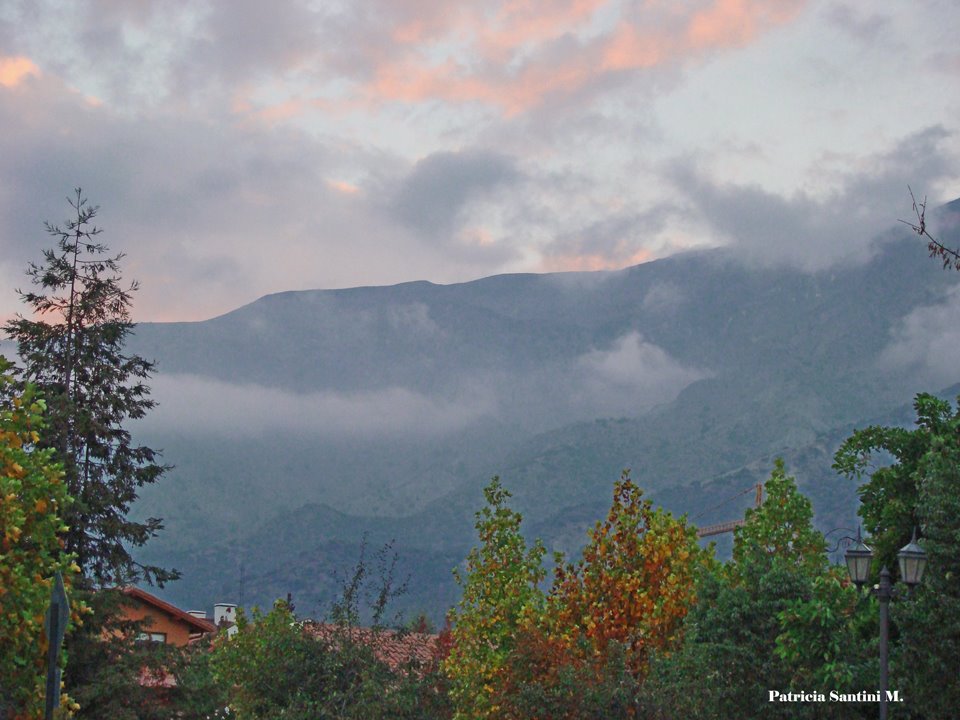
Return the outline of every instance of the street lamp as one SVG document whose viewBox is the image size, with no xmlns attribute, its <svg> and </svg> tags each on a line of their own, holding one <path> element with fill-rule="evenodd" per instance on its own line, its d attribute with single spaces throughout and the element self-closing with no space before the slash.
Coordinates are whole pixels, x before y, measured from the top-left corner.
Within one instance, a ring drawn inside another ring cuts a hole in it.
<svg viewBox="0 0 960 720">
<path fill-rule="evenodd" d="M 895 593 L 888 568 L 884 566 L 880 573 L 880 583 L 873 589 L 880 603 L 880 720 L 887 720 L 888 654 L 889 604 Z M 916 542 L 915 528 L 911 542 L 900 550 L 897 555 L 900 569 L 900 576 L 911 589 L 921 581 L 926 562 L 926 554 Z M 869 547 L 864 544 L 858 527 L 856 544 L 846 551 L 845 559 L 851 579 L 859 589 L 866 583 L 873 554 Z"/>
<path fill-rule="evenodd" d="M 922 578 L 926 563 L 926 555 L 922 548 L 916 543 L 916 529 L 914 529 L 911 542 L 902 548 L 898 553 L 898 559 L 900 570 L 900 577 L 908 586 L 912 588 L 919 584 Z"/>
<path fill-rule="evenodd" d="M 870 548 L 863 543 L 859 526 L 855 542 L 856 544 L 847 549 L 844 556 L 850 577 L 859 590 L 867 581 L 873 554 Z"/>
</svg>

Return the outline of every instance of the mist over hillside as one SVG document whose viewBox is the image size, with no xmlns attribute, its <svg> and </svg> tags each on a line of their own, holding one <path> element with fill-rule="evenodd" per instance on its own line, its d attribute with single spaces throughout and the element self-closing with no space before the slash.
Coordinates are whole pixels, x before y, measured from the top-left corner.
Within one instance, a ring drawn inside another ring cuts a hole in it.
<svg viewBox="0 0 960 720">
<path fill-rule="evenodd" d="M 738 516 L 750 498 L 719 504 L 768 474 L 775 455 L 782 455 L 814 502 L 821 527 L 853 523 L 856 490 L 829 470 L 833 449 L 852 428 L 908 405 L 915 392 L 944 388 L 960 380 L 955 364 L 960 336 L 952 327 L 960 299 L 956 274 L 941 272 L 917 240 L 893 231 L 879 240 L 872 260 L 813 272 L 746 265 L 730 250 L 689 253 L 613 272 L 497 276 L 451 286 L 417 282 L 394 286 L 280 293 L 205 322 L 139 324 L 129 349 L 159 362 L 153 389 L 160 406 L 135 432 L 177 467 L 156 486 L 145 488 L 137 512 L 164 517 L 168 529 L 144 550 L 149 558 L 183 569 L 185 578 L 164 591 L 173 599 L 190 605 L 222 600 L 269 603 L 276 596 L 295 591 L 303 608 L 321 613 L 336 586 L 335 574 L 355 563 L 364 534 L 371 549 L 391 539 L 412 579 L 405 607 L 439 616 L 456 595 L 449 573 L 472 542 L 473 513 L 481 504 L 480 490 L 493 474 L 502 476 L 529 528 L 556 548 L 572 551 L 608 506 L 611 485 L 625 467 L 653 498 L 703 524 Z"/>
</svg>

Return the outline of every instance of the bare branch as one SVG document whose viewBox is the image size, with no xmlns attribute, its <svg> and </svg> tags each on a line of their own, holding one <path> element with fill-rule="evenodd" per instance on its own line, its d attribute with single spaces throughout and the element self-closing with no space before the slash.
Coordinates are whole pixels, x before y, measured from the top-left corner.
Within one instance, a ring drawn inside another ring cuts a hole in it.
<svg viewBox="0 0 960 720">
<path fill-rule="evenodd" d="M 916 223 L 900 219 L 899 222 L 906 224 L 915 232 L 922 237 L 926 238 L 928 242 L 928 249 L 930 257 L 935 257 L 942 261 L 944 269 L 952 266 L 955 270 L 960 271 L 960 250 L 951 249 L 947 247 L 928 232 L 926 225 L 925 216 L 927 204 L 927 199 L 925 195 L 923 201 L 918 203 L 911 187 L 908 186 L 913 205 L 913 210 L 916 216 Z"/>
</svg>

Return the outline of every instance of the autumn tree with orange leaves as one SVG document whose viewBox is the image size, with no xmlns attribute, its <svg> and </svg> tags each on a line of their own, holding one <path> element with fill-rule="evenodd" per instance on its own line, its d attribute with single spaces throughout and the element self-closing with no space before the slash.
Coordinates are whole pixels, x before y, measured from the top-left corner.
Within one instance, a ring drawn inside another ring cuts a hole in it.
<svg viewBox="0 0 960 720">
<path fill-rule="evenodd" d="M 32 719 L 42 717 L 47 640 L 44 631 L 44 616 L 49 600 L 54 574 L 60 570 L 68 587 L 77 569 L 70 556 L 62 553 L 63 510 L 70 503 L 60 468 L 53 460 L 52 451 L 39 449 L 44 404 L 30 384 L 18 390 L 9 373 L 10 363 L 0 355 L 0 718 Z"/>
<path fill-rule="evenodd" d="M 580 638 L 585 639 L 593 657 L 607 657 L 612 642 L 624 646 L 626 664 L 632 676 L 640 680 L 645 675 L 652 652 L 668 650 L 680 640 L 684 617 L 695 599 L 694 586 L 696 568 L 704 553 L 698 546 L 695 528 L 661 509 L 655 509 L 626 471 L 615 485 L 613 503 L 605 521 L 595 526 L 579 563 L 558 567 L 548 604 L 550 630 L 572 648 Z"/>
<path fill-rule="evenodd" d="M 578 563 L 557 562 L 553 586 L 545 598 L 537 591 L 541 551 L 539 543 L 529 552 L 519 531 L 519 515 L 503 506 L 503 492 L 498 483 L 478 524 L 484 545 L 471 553 L 465 587 L 466 606 L 454 617 L 454 647 L 446 668 L 460 688 L 470 688 L 477 703 L 469 707 L 462 690 L 454 699 L 460 717 L 547 718 L 629 717 L 653 654 L 669 652 L 681 642 L 684 618 L 695 599 L 695 574 L 708 555 L 697 546 L 695 530 L 680 519 L 653 507 L 625 472 L 614 488 L 614 499 L 606 520 L 595 527 Z"/>
</svg>

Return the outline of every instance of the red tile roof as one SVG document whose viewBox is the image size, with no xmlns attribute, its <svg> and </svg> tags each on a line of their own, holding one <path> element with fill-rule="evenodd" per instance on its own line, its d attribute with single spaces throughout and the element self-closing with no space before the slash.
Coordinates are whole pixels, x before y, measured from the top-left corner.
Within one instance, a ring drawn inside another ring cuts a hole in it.
<svg viewBox="0 0 960 720">
<path fill-rule="evenodd" d="M 345 634 L 352 642 L 370 647 L 377 659 L 385 663 L 394 670 L 403 670 L 412 663 L 421 672 L 431 667 L 437 658 L 438 635 L 362 627 L 345 627 L 340 625 L 305 621 L 303 627 L 305 632 L 319 639 L 334 641 Z"/>
<path fill-rule="evenodd" d="M 198 618 L 178 608 L 135 586 L 126 586 L 121 590 L 125 595 L 135 598 L 164 612 L 188 625 L 197 633 L 209 633 L 217 631 L 217 627 L 209 620 Z"/>
</svg>

